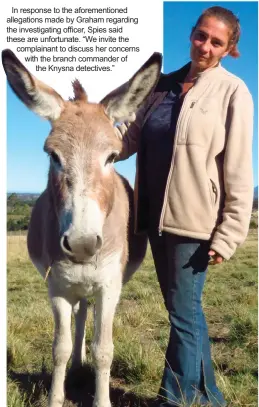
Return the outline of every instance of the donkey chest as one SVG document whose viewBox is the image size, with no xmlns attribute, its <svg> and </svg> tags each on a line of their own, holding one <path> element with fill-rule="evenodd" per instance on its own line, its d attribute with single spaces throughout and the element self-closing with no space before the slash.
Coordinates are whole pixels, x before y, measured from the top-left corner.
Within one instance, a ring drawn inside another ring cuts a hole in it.
<svg viewBox="0 0 259 407">
<path fill-rule="evenodd" d="M 109 259 L 105 259 L 96 266 L 95 264 L 87 264 L 83 265 L 79 264 L 64 264 L 60 263 L 55 266 L 52 273 L 52 280 L 54 284 L 58 284 L 59 288 L 63 291 L 68 291 L 73 294 L 82 296 L 91 295 L 104 287 L 111 286 L 117 280 L 122 278 L 122 268 L 120 262 L 120 255 L 115 255 Z"/>
</svg>

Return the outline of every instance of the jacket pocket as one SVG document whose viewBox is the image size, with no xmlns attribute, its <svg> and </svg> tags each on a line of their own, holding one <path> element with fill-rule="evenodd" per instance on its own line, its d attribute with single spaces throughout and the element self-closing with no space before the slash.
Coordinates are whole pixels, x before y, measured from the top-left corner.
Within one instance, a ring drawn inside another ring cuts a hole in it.
<svg viewBox="0 0 259 407">
<path fill-rule="evenodd" d="M 218 199 L 218 191 L 216 185 L 212 179 L 209 179 L 209 188 L 211 200 L 212 206 L 213 208 L 216 204 Z"/>
<path fill-rule="evenodd" d="M 215 225 L 217 214 L 215 210 L 217 197 L 212 188 L 212 183 L 207 173 L 206 160 L 206 150 L 196 145 L 181 145 L 176 148 L 174 160 L 174 165 L 167 181 L 167 186 L 162 214 L 160 223 L 164 228 L 182 230 L 186 234 L 190 232 L 190 236 L 194 233 L 206 234 L 211 233 Z"/>
</svg>

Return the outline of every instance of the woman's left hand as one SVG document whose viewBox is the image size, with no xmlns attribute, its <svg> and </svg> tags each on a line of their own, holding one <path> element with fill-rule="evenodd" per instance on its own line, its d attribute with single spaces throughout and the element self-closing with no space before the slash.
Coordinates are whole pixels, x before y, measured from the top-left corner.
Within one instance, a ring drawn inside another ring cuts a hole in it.
<svg viewBox="0 0 259 407">
<path fill-rule="evenodd" d="M 213 250 L 210 250 L 208 253 L 209 256 L 211 256 L 211 260 L 209 261 L 209 265 L 214 265 L 221 264 L 223 261 L 224 260 L 222 256 Z"/>
</svg>

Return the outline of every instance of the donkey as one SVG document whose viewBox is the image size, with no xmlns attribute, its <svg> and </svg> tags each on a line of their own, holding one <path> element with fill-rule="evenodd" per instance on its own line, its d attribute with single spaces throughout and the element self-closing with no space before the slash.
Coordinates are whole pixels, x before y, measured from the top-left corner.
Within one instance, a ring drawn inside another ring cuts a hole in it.
<svg viewBox="0 0 259 407">
<path fill-rule="evenodd" d="M 91 348 L 95 367 L 96 379 L 96 388 L 93 407 L 110 407 L 109 390 L 110 368 L 113 356 L 112 326 L 116 306 L 119 300 L 122 286 L 138 268 L 145 256 L 147 241 L 146 237 L 134 235 L 133 192 L 128 182 L 114 170 L 113 163 L 123 147 L 115 127 L 115 123 L 134 120 L 137 110 L 151 92 L 158 80 L 161 68 L 161 55 L 155 52 L 129 81 L 109 94 L 98 104 L 89 103 L 85 92 L 78 79 L 73 82 L 74 98 L 66 101 L 54 90 L 35 78 L 9 49 L 2 52 L 3 65 L 10 85 L 19 98 L 32 110 L 44 118 L 50 120 L 52 127 L 51 131 L 45 142 L 44 149 L 50 156 L 50 163 L 47 186 L 37 201 L 31 215 L 27 241 L 29 254 L 33 263 L 44 278 L 49 267 L 52 267 L 47 279 L 49 296 L 54 316 L 55 328 L 53 347 L 53 362 L 54 366 L 48 407 L 62 407 L 64 400 L 64 385 L 66 366 L 72 352 L 72 369 L 82 365 L 85 360 L 85 344 L 84 340 L 87 309 L 87 295 L 95 295 L 95 324 L 94 336 Z M 73 348 L 71 336 L 71 317 L 72 311 L 75 317 L 75 335 Z"/>
</svg>

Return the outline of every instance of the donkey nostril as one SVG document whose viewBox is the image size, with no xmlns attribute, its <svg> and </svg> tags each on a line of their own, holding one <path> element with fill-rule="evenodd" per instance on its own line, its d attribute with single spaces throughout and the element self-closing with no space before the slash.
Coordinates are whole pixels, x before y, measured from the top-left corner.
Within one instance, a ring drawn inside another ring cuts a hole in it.
<svg viewBox="0 0 259 407">
<path fill-rule="evenodd" d="M 72 250 L 68 242 L 68 240 L 67 236 L 64 236 L 63 239 L 63 245 L 66 250 L 70 252 L 72 252 Z"/>
<path fill-rule="evenodd" d="M 101 248 L 102 244 L 102 238 L 98 235 L 97 234 L 96 247 L 97 250 Z"/>
<path fill-rule="evenodd" d="M 89 235 L 85 237 L 84 244 L 84 249 L 87 254 L 91 256 L 94 256 L 99 249 L 101 248 L 102 244 L 102 240 L 100 236 L 95 234 L 91 235 Z"/>
</svg>

